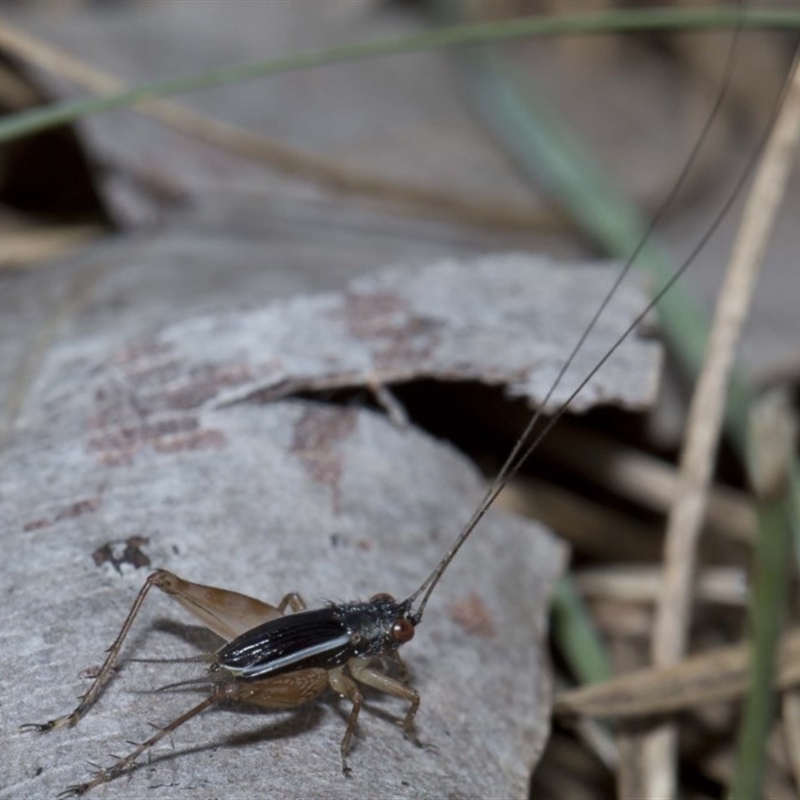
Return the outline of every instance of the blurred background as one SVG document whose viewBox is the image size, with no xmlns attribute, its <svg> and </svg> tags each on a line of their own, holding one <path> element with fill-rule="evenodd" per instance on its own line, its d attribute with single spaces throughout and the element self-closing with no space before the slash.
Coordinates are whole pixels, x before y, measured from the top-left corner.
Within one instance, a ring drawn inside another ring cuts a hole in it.
<svg viewBox="0 0 800 800">
<path fill-rule="evenodd" d="M 0 144 L 0 378 L 6 434 L 13 424 L 32 353 L 61 336 L 89 336 L 102 331 L 107 346 L 201 310 L 251 304 L 342 285 L 354 276 L 395 264 L 424 264 L 443 256 L 467 257 L 502 251 L 543 253 L 566 260 L 626 259 L 671 191 L 723 89 L 719 111 L 674 201 L 649 242 L 660 241 L 666 262 L 686 259 L 726 203 L 773 114 L 793 53 L 792 33 L 724 30 L 536 38 L 499 45 L 400 54 L 234 83 L 128 109 L 105 112 L 62 127 Z M 153 80 L 357 42 L 423 33 L 444 24 L 644 9 L 653 4 L 607 0 L 148 0 L 20 0 L 0 4 L 0 111 L 4 115 Z M 666 510 L 690 379 L 677 356 L 653 416 L 603 410 L 560 426 L 504 502 L 543 519 L 572 544 L 574 578 L 617 672 L 646 664 Z M 705 648 L 738 641 L 744 631 L 747 577 L 754 523 L 740 462 L 731 447 L 723 449 L 709 535 L 702 549 L 702 585 L 692 647 Z M 799 376 L 800 190 L 793 180 L 772 242 L 741 356 L 753 389 L 782 386 L 794 399 Z M 413 419 L 471 451 L 491 475 L 524 424 L 527 410 L 480 386 L 446 386 L 418 381 L 395 391 Z M 622 776 L 625 750 L 606 728 L 587 733 L 558 722 L 530 787 L 533 797 L 586 798 L 636 795 Z M 681 790 L 685 797 L 722 797 L 734 770 L 736 707 L 693 710 L 682 729 Z M 683 288 L 704 307 L 712 305 L 740 218 L 737 202 L 692 267 Z M 796 797 L 798 766 L 778 720 L 769 742 L 765 797 Z M 558 686 L 571 684 L 579 676 L 553 643 Z M 447 413 L 454 392 L 459 393 L 460 417 Z M 647 271 L 639 278 L 647 288 L 657 280 Z M 704 7 L 738 8 L 721 0 Z M 673 10 L 699 5 L 675 0 Z"/>
</svg>

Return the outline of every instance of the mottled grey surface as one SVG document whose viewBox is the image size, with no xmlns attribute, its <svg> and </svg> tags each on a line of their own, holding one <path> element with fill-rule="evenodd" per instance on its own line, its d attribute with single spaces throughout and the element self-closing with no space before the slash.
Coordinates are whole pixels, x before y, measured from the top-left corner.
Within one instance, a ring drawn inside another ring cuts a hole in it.
<svg viewBox="0 0 800 800">
<path fill-rule="evenodd" d="M 423 580 L 477 503 L 481 488 L 475 470 L 449 447 L 368 411 L 298 401 L 248 402 L 260 364 L 283 359 L 304 379 L 326 364 L 325 352 L 340 333 L 348 297 L 355 340 L 342 342 L 341 358 L 393 343 L 398 314 L 440 317 L 438 336 L 461 336 L 463 361 L 480 375 L 481 349 L 469 343 L 502 331 L 497 347 L 508 341 L 508 323 L 536 317 L 542 299 L 524 288 L 525 281 L 552 271 L 556 284 L 590 275 L 518 256 L 470 264 L 445 263 L 420 271 L 390 272 L 352 283 L 343 292 L 305 296 L 233 314 L 207 315 L 152 332 L 101 352 L 100 337 L 61 337 L 43 359 L 0 460 L 0 527 L 3 531 L 4 645 L 0 653 L 5 794 L 12 797 L 45 796 L 87 776 L 86 762 L 126 751 L 126 740 L 145 737 L 150 722 L 166 722 L 193 702 L 188 695 L 141 693 L 201 671 L 189 665 L 127 665 L 80 727 L 40 736 L 16 733 L 15 726 L 66 712 L 86 683 L 79 674 L 99 662 L 148 569 L 108 561 L 133 543 L 126 560 L 167 568 L 191 580 L 235 589 L 275 602 L 287 591 L 300 591 L 311 603 L 367 597 L 380 590 L 406 596 Z M 424 702 L 418 719 L 421 738 L 437 747 L 416 750 L 392 724 L 404 704 L 371 695 L 352 756 L 353 778 L 341 778 L 337 760 L 345 706 L 328 697 L 292 715 L 213 711 L 179 731 L 130 777 L 96 791 L 97 797 L 211 797 L 276 793 L 288 797 L 361 797 L 522 796 L 547 733 L 550 680 L 542 649 L 549 594 L 563 564 L 564 549 L 540 527 L 504 514 L 492 512 L 447 573 L 413 642 L 403 648 Z M 195 637 L 185 614 L 163 596 L 151 599 L 125 650 L 130 655 L 172 657 L 197 651 Z M 641 354 L 643 395 L 653 370 L 653 348 L 630 341 L 625 348 Z M 583 325 L 579 303 L 572 302 L 574 324 Z M 297 325 L 304 312 L 317 335 Z M 25 663 L 25 692 L 20 692 L 20 663 Z M 543 341 L 544 355 L 551 356 L 553 341 Z M 536 362 L 536 340 L 525 351 Z M 499 367 L 490 377 L 503 382 Z"/>
<path fill-rule="evenodd" d="M 79 370 L 80 390 L 48 393 L 52 426 L 22 434 L 2 462 L 2 527 L 10 559 L 4 570 L 4 646 L 0 662 L 3 708 L 4 794 L 15 797 L 52 796 L 66 785 L 86 778 L 89 760 L 103 763 L 149 733 L 148 723 L 163 723 L 198 701 L 195 695 L 141 693 L 175 680 L 202 674 L 200 666 L 128 664 L 80 727 L 43 736 L 15 732 L 16 724 L 64 713 L 87 684 L 78 673 L 100 661 L 147 570 L 96 564 L 91 554 L 108 542 L 146 536 L 141 548 L 155 566 L 168 568 L 187 578 L 235 589 L 275 602 L 287 591 L 298 590 L 313 604 L 329 599 L 365 598 L 378 591 L 409 594 L 431 568 L 478 498 L 479 484 L 474 470 L 450 449 L 369 413 L 297 403 L 192 410 L 197 426 L 191 434 L 162 435 L 110 467 L 94 437 L 96 379 Z M 210 712 L 183 728 L 156 750 L 151 764 L 95 793 L 99 797 L 210 797 L 276 794 L 285 797 L 440 797 L 451 791 L 462 797 L 523 796 L 531 765 L 542 747 L 547 730 L 550 680 L 541 650 L 549 592 L 562 564 L 563 548 L 534 524 L 496 513 L 452 568 L 405 654 L 424 703 L 418 719 L 421 739 L 437 747 L 417 750 L 391 722 L 403 714 L 403 704 L 370 693 L 352 756 L 353 778 L 340 776 L 338 748 L 347 707 L 329 696 L 295 713 Z M 168 657 L 195 653 L 190 630 L 172 623 L 193 621 L 161 595 L 151 599 L 126 648 L 130 655 Z M 25 664 L 26 692 L 20 693 L 20 664 Z"/>
<path fill-rule="evenodd" d="M 526 397 L 531 405 L 541 405 L 572 349 L 617 273 L 617 266 L 566 266 L 544 258 L 509 254 L 463 263 L 445 259 L 424 269 L 397 268 L 351 282 L 344 291 L 298 297 L 286 302 L 201 316 L 161 329 L 129 343 L 122 353 L 120 378 L 140 409 L 150 407 L 152 387 L 159 393 L 167 380 L 170 392 L 157 400 L 159 413 L 186 403 L 213 402 L 220 405 L 255 396 L 273 399 L 308 390 L 399 383 L 424 377 L 505 385 L 511 395 Z M 570 405 L 575 412 L 603 402 L 641 409 L 652 401 L 658 376 L 658 344 L 633 336 L 618 350 Z M 549 410 L 561 404 L 632 323 L 646 301 L 636 287 L 621 287 L 550 400 Z"/>
<path fill-rule="evenodd" d="M 574 240 L 484 232 L 472 226 L 389 216 L 371 202 L 350 201 L 276 175 L 124 111 L 94 118 L 81 126 L 89 157 L 101 162 L 104 197 L 123 226 L 121 236 L 26 275 L 3 275 L 0 294 L 0 380 L 4 415 L 0 438 L 0 586 L 4 594 L 0 680 L 1 796 L 50 796 L 88 775 L 88 761 L 103 763 L 197 700 L 193 694 L 149 694 L 155 687 L 201 673 L 196 665 L 127 664 L 79 728 L 42 737 L 17 734 L 16 725 L 67 712 L 87 683 L 79 674 L 100 662 L 148 568 L 107 563 L 131 545 L 127 560 L 173 570 L 191 580 L 237 589 L 274 602 L 296 589 L 312 603 L 415 590 L 475 506 L 481 489 L 473 467 L 449 448 L 368 412 L 284 400 L 264 405 L 253 398 L 287 385 L 352 385 L 379 377 L 471 378 L 505 385 L 510 393 L 541 396 L 567 346 L 576 338 L 609 275 L 505 257 L 466 269 L 452 259 L 510 249 L 577 251 Z M 400 702 L 370 694 L 351 759 L 353 778 L 341 778 L 338 751 L 347 706 L 330 695 L 296 713 L 211 712 L 177 732 L 130 776 L 95 791 L 96 797 L 523 797 L 548 730 L 550 679 L 542 648 L 550 591 L 563 565 L 563 548 L 533 524 L 493 512 L 449 571 L 405 657 L 423 700 L 417 726 L 422 740 L 436 747 L 414 749 L 391 723 L 405 710 Z M 374 172 L 473 196 L 526 203 L 528 190 L 463 111 L 442 54 L 418 55 L 231 87 L 183 99 L 199 110 Z M 293 4 L 240 3 L 231 15 L 228 2 L 148 4 L 43 20 L 31 28 L 131 82 L 307 47 L 416 29 L 420 22 L 387 6 L 316 4 L 304 19 Z M 176 605 L 161 595 L 150 600 L 125 650 L 131 656 L 175 657 L 213 646 Z M 637 405 L 649 396 L 654 378 L 653 347 L 638 341 L 595 385 L 594 399 Z M 345 281 L 386 264 L 433 265 L 367 278 L 346 288 Z M 638 294 L 621 298 L 610 328 L 631 318 Z M 612 333 L 607 328 L 587 360 L 591 362 Z"/>
<path fill-rule="evenodd" d="M 537 203 L 514 169 L 474 122 L 463 103 L 447 52 L 419 52 L 401 56 L 340 64 L 333 67 L 252 80 L 185 95 L 175 99 L 191 109 L 273 139 L 299 151 L 327 156 L 357 172 L 395 178 L 403 183 L 447 190 L 466 198 L 483 197 L 532 209 Z M 302 51 L 424 31 L 426 21 L 414 11 L 396 4 L 364 2 L 287 3 L 209 0 L 196 4 L 175 1 L 111 6 L 102 14 L 91 8 L 69 14 L 27 14 L 21 21 L 30 30 L 129 83 L 196 72 L 227 64 L 270 59 Z M 125 109 L 90 117 L 79 125 L 92 155 L 111 168 L 100 173 L 104 194 L 120 219 L 128 224 L 154 218 L 161 211 L 149 183 L 196 205 L 224 206 L 234 194 L 256 206 L 286 188 L 279 170 L 226 152 Z M 57 73 L 39 73 L 44 83 L 60 96 L 75 94 L 75 89 Z M 319 191 L 314 185 L 304 185 L 303 197 L 314 197 Z M 361 206 L 379 205 L 369 198 Z"/>
</svg>

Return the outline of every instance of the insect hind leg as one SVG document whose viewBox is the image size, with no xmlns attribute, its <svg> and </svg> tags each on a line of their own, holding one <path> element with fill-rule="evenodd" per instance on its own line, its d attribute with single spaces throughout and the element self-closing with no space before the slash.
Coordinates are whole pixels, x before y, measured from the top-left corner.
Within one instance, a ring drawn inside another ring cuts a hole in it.
<svg viewBox="0 0 800 800">
<path fill-rule="evenodd" d="M 287 607 L 296 612 L 306 607 L 300 596 L 295 593 L 287 594 L 277 607 L 239 593 L 187 581 L 166 570 L 157 570 L 149 575 L 137 596 L 116 638 L 108 650 L 103 664 L 89 689 L 80 699 L 78 706 L 69 714 L 52 719 L 44 723 L 29 723 L 21 726 L 21 730 L 44 733 L 64 727 L 74 727 L 94 704 L 112 675 L 125 639 L 150 589 L 155 587 L 176 601 L 219 636 L 228 641 L 252 627 L 283 615 Z M 206 660 L 202 655 L 198 660 Z"/>
<path fill-rule="evenodd" d="M 159 587 L 162 571 L 156 571 L 149 576 L 140 590 L 116 638 L 107 651 L 107 655 L 102 666 L 89 689 L 80 699 L 79 703 L 73 711 L 66 715 L 52 719 L 45 723 L 28 723 L 21 726 L 20 730 L 44 733 L 64 727 L 74 727 L 88 711 L 94 703 L 111 676 L 123 643 L 148 593 L 153 586 Z"/>
<path fill-rule="evenodd" d="M 162 728 L 159 728 L 155 734 L 140 744 L 126 756 L 120 758 L 110 767 L 98 769 L 89 781 L 71 786 L 59 795 L 60 798 L 82 795 L 99 785 L 113 780 L 132 768 L 137 758 L 163 738 L 211 706 L 225 699 L 227 695 L 226 691 L 220 690 Z"/>
<path fill-rule="evenodd" d="M 301 595 L 295 592 L 292 592 L 285 595 L 277 606 L 278 611 L 282 614 L 286 611 L 287 607 L 291 609 L 292 612 L 298 612 L 306 609 L 307 605 Z"/>
</svg>

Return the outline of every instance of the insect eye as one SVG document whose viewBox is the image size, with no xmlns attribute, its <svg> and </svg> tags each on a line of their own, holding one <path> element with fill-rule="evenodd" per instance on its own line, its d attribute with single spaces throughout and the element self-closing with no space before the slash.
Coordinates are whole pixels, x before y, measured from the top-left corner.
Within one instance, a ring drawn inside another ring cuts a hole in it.
<svg viewBox="0 0 800 800">
<path fill-rule="evenodd" d="M 394 603 L 395 601 L 394 597 L 387 593 L 379 593 L 374 595 L 370 598 L 370 602 L 385 602 Z"/>
<path fill-rule="evenodd" d="M 409 641 L 414 635 L 414 625 L 409 620 L 401 618 L 394 623 L 391 630 L 391 635 L 393 639 L 399 643 L 403 643 Z"/>
</svg>

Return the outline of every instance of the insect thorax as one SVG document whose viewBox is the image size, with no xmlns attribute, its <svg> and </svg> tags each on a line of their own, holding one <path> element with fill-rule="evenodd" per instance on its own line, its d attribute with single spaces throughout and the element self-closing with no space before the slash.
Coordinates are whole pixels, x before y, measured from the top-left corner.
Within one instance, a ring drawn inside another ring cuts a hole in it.
<svg viewBox="0 0 800 800">
<path fill-rule="evenodd" d="M 354 656 L 361 657 L 377 656 L 394 651 L 402 644 L 412 638 L 414 633 L 414 625 L 410 618 L 410 601 L 397 602 L 390 594 L 379 594 L 364 602 L 355 602 L 339 604 L 332 607 L 335 618 L 340 621 L 350 637 L 351 646 Z"/>
</svg>

